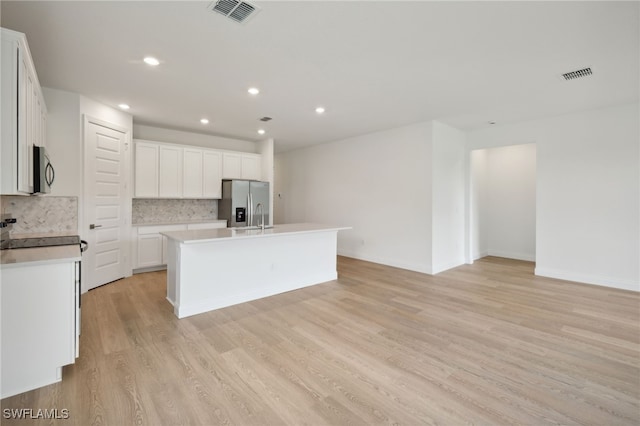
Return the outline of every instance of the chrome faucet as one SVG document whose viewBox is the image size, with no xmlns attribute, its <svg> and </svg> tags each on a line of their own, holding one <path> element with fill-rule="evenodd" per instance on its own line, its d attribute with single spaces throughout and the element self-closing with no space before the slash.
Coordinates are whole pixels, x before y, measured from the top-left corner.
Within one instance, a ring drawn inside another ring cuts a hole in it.
<svg viewBox="0 0 640 426">
<path fill-rule="evenodd" d="M 264 232 L 265 227 L 264 218 L 264 209 L 262 203 L 258 203 L 256 206 L 256 214 L 258 214 L 258 208 L 260 211 L 261 217 L 261 221 L 259 225 L 258 225 Z"/>
</svg>

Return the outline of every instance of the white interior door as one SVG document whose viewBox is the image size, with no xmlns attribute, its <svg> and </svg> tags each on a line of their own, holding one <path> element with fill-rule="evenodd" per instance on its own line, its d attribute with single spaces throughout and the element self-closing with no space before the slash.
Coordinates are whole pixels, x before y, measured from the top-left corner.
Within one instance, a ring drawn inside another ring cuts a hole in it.
<svg viewBox="0 0 640 426">
<path fill-rule="evenodd" d="M 126 217 L 126 166 L 127 134 L 115 127 L 88 119 L 85 122 L 85 152 L 84 227 L 83 235 L 89 244 L 89 250 L 83 254 L 83 263 L 87 263 L 83 278 L 83 288 L 88 290 L 124 277 L 126 270 L 126 245 L 125 232 L 127 224 Z"/>
</svg>

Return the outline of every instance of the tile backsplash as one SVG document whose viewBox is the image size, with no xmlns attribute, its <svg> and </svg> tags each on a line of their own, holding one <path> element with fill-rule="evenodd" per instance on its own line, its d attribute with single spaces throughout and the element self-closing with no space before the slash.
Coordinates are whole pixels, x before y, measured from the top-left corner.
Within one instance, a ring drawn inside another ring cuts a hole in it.
<svg viewBox="0 0 640 426">
<path fill-rule="evenodd" d="M 78 228 L 78 197 L 40 196 L 18 196 L 2 195 L 0 199 L 2 213 L 9 215 L 17 220 L 12 226 L 11 234 L 40 233 L 77 232 Z"/>
<path fill-rule="evenodd" d="M 218 204 L 217 200 L 177 199 L 133 199 L 132 204 L 132 224 L 143 224 L 166 223 L 203 220 L 203 221 L 214 220 L 218 218 L 218 214 L 217 210 Z"/>
</svg>

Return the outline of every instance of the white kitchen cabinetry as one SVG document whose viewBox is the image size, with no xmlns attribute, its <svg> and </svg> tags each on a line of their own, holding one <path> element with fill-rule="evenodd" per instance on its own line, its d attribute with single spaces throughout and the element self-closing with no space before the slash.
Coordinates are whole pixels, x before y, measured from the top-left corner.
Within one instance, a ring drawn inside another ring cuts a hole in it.
<svg viewBox="0 0 640 426">
<path fill-rule="evenodd" d="M 182 198 L 197 199 L 217 199 L 221 198 L 221 152 L 213 150 L 200 149 L 189 147 L 185 147 L 183 157 L 183 189 Z"/>
<path fill-rule="evenodd" d="M 203 198 L 220 199 L 222 195 L 221 191 L 222 185 L 221 186 L 222 174 L 222 155 L 219 151 L 205 150 L 203 153 Z"/>
<path fill-rule="evenodd" d="M 242 159 L 240 153 L 223 152 L 223 178 L 228 179 L 242 179 Z"/>
<path fill-rule="evenodd" d="M 2 265 L 0 287 L 2 336 L 1 371 L 1 398 L 8 397 L 62 380 L 62 366 L 76 362 L 79 327 L 79 313 L 77 301 L 79 296 L 79 268 L 75 259 L 62 259 L 54 262 L 44 263 L 31 262 L 22 264 Z"/>
<path fill-rule="evenodd" d="M 182 198 L 183 166 L 183 148 L 169 145 L 160 145 L 159 152 L 159 198 Z"/>
<path fill-rule="evenodd" d="M 135 140 L 135 166 L 134 170 L 135 190 L 135 198 L 160 198 L 217 199 L 221 198 L 222 164 L 223 151 L 187 146 L 161 143 L 150 141 Z M 242 159 L 239 155 L 239 168 L 242 163 Z M 247 166 L 247 171 L 252 167 Z"/>
<path fill-rule="evenodd" d="M 183 155 L 183 189 L 182 194 L 183 198 L 203 198 L 203 152 L 201 149 L 189 148 L 184 148 Z"/>
<path fill-rule="evenodd" d="M 135 251 L 137 257 L 134 269 L 151 268 L 158 267 L 166 264 L 166 238 L 159 234 L 160 232 L 186 230 L 188 226 L 181 224 L 176 225 L 141 226 L 136 228 L 137 235 L 136 239 L 137 243 L 137 248 Z"/>
<path fill-rule="evenodd" d="M 223 178 L 228 179 L 237 179 L 260 180 L 261 176 L 261 155 L 257 154 L 232 152 L 225 152 L 223 155 Z"/>
<path fill-rule="evenodd" d="M 257 154 L 241 154 L 242 162 L 242 168 L 241 173 L 242 179 L 255 180 L 261 180 L 261 155 Z"/>
<path fill-rule="evenodd" d="M 138 247 L 137 252 L 137 268 L 143 268 L 156 266 L 162 264 L 162 258 L 163 252 L 162 248 L 163 244 L 162 237 L 159 233 L 145 233 L 139 232 L 137 238 Z"/>
<path fill-rule="evenodd" d="M 157 198 L 159 191 L 159 145 L 151 143 L 140 142 L 136 142 L 135 147 L 135 196 L 139 198 Z"/>
<path fill-rule="evenodd" d="M 27 43 L 25 35 L 2 28 L 1 33 L 1 53 L 0 90 L 2 94 L 1 107 L 1 186 L 0 190 L 1 194 L 30 194 L 33 190 L 33 145 L 45 146 L 46 125 L 47 113 L 44 99 Z"/>
<path fill-rule="evenodd" d="M 226 228 L 226 221 L 184 224 L 139 226 L 134 226 L 134 241 L 136 246 L 133 252 L 136 253 L 136 258 L 133 269 L 160 268 L 167 264 L 167 238 L 161 235 L 160 232 L 178 231 L 196 229 L 205 229 Z"/>
</svg>

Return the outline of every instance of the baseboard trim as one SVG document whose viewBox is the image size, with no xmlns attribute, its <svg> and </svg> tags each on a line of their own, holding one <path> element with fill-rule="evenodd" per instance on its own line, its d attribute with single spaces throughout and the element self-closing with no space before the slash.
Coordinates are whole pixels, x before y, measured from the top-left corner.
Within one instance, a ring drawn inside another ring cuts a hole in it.
<svg viewBox="0 0 640 426">
<path fill-rule="evenodd" d="M 167 269 L 167 265 L 159 265 L 157 266 L 147 267 L 143 268 L 133 269 L 131 273 L 136 274 L 142 273 L 159 271 Z"/>
<path fill-rule="evenodd" d="M 519 260 L 535 262 L 535 254 L 533 255 L 525 253 L 518 253 L 505 251 L 495 250 L 488 250 L 486 255 Z"/>
<path fill-rule="evenodd" d="M 607 277 L 575 273 L 574 272 L 541 267 L 535 267 L 535 275 L 587 284 L 596 285 L 632 291 L 640 292 L 640 283 L 629 280 L 623 280 Z"/>
<path fill-rule="evenodd" d="M 417 272 L 433 275 L 431 265 L 417 264 L 398 260 L 385 258 L 374 256 L 369 256 L 363 255 L 353 252 L 342 250 L 338 250 L 338 255 L 356 259 L 384 265 Z"/>
<path fill-rule="evenodd" d="M 432 266 L 433 275 L 443 272 L 448 270 L 465 264 L 464 260 L 459 260 L 461 261 L 451 262 L 447 264 Z"/>
</svg>

